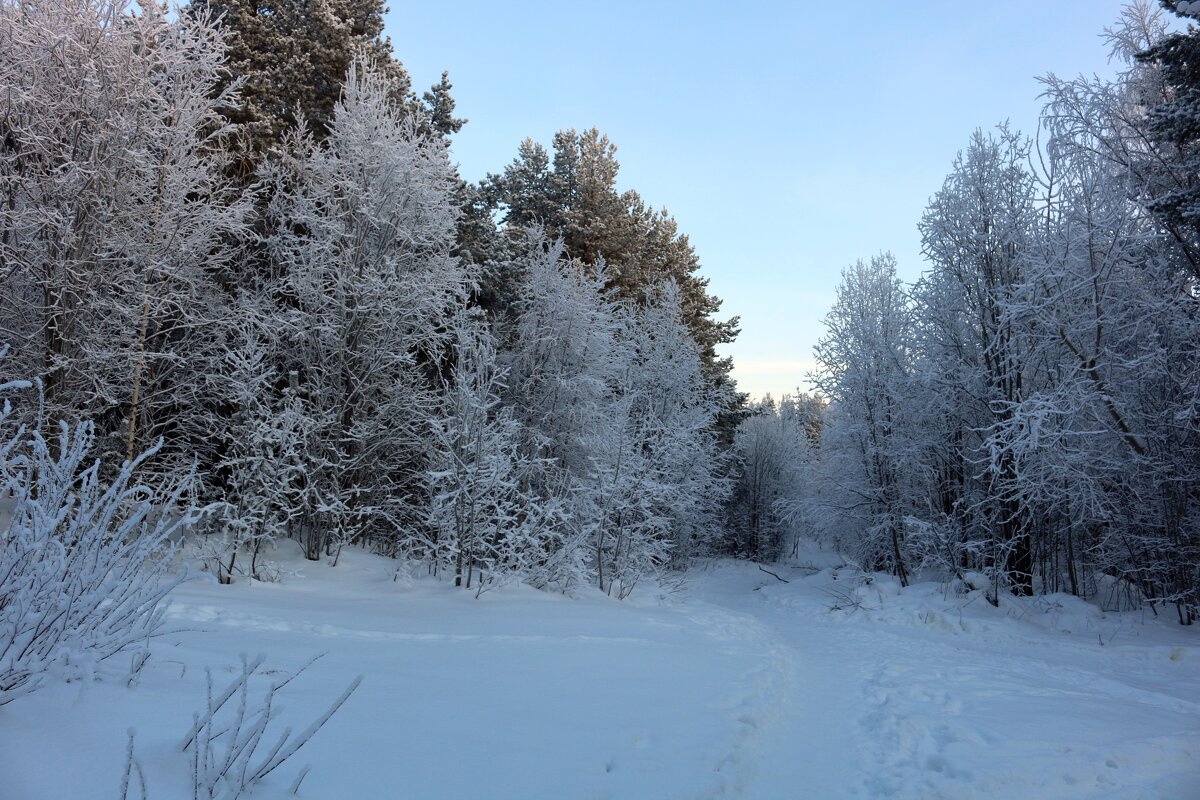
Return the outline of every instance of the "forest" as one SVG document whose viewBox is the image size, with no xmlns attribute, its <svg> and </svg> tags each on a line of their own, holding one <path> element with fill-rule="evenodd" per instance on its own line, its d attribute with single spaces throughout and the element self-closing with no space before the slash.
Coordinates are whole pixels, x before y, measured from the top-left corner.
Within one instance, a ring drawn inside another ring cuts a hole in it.
<svg viewBox="0 0 1200 800">
<path fill-rule="evenodd" d="M 927 265 L 919 281 L 905 286 L 890 253 L 873 255 L 846 268 L 816 353 L 815 396 L 760 402 L 738 429 L 739 501 L 755 511 L 735 517 L 750 524 L 750 550 L 765 559 L 780 555 L 799 533 L 823 539 L 873 569 L 892 572 L 902 584 L 929 570 L 987 588 L 994 604 L 1002 592 L 1022 596 L 1063 591 L 1112 607 L 1165 609 L 1186 626 L 1196 621 L 1200 586 L 1200 404 L 1200 184 L 1196 183 L 1200 154 L 1200 31 L 1172 29 L 1172 22 L 1200 14 L 1200 3 L 1132 3 L 1104 37 L 1120 70 L 1116 79 L 1043 77 L 1039 129 L 1031 136 L 1005 126 L 973 132 L 918 224 Z"/>
<path fill-rule="evenodd" d="M 1116 611 L 1139 609 L 1191 626 L 1200 616 L 1200 34 L 1200 2 L 1132 2 L 1106 35 L 1117 78 L 1044 76 L 1036 132 L 1002 126 L 970 132 L 920 221 L 925 270 L 905 284 L 890 253 L 870 254 L 844 270 L 807 392 L 751 400 L 739 391 L 722 349 L 740 330 L 708 288 L 697 253 L 672 216 L 618 182 L 617 146 L 600 130 L 561 130 L 515 144 L 514 158 L 476 184 L 462 179 L 450 153 L 461 127 L 448 72 L 429 90 L 416 89 L 385 35 L 381 0 L 195 0 L 180 9 L 123 0 L 4 0 L 0 5 L 0 557 L 0 707 L 47 684 L 65 664 L 102 661 L 157 633 L 182 560 L 224 585 L 287 580 L 275 553 L 293 541 L 307 560 L 337 566 L 347 548 L 390 558 L 476 595 L 515 583 L 569 596 L 589 586 L 614 599 L 677 579 L 700 557 L 729 556 L 771 566 L 818 542 L 870 573 L 890 573 L 902 587 L 933 577 L 984 592 L 988 601 L 1066 593 Z"/>
</svg>

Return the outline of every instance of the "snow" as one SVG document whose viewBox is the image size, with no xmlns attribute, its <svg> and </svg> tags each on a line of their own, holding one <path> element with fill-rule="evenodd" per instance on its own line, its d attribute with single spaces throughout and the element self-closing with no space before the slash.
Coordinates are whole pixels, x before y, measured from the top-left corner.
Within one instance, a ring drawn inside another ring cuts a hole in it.
<svg viewBox="0 0 1200 800">
<path fill-rule="evenodd" d="M 240 672 L 240 653 L 263 654 L 276 678 L 327 652 L 278 694 L 283 724 L 302 731 L 361 673 L 363 684 L 313 740 L 255 791 L 252 798 L 284 798 L 303 764 L 313 765 L 298 794 L 300 798 L 781 798 L 1148 798 L 1195 800 L 1200 790 L 1200 633 L 1141 613 L 1107 613 L 1066 595 L 989 605 L 979 593 L 927 582 L 903 589 L 885 576 L 864 576 L 816 550 L 789 564 L 769 566 L 786 584 L 746 562 L 716 561 L 703 564 L 675 591 L 643 588 L 621 603 L 594 592 L 571 598 L 514 585 L 475 595 L 423 576 L 395 575 L 394 562 L 351 549 L 335 568 L 304 560 L 288 544 L 278 558 L 293 577 L 279 584 L 191 582 L 175 590 L 169 616 L 178 631 L 158 639 L 134 689 L 125 686 L 123 657 L 99 665 L 102 682 L 57 684 L 0 709 L 0 753 L 4 754 L 3 800 L 119 796 L 128 727 L 137 729 L 135 744 L 152 798 L 191 798 L 190 757 L 177 751 L 194 713 L 205 706 L 204 668 L 211 666 L 218 691 Z M 273 676 L 251 685 L 261 694 Z"/>
</svg>

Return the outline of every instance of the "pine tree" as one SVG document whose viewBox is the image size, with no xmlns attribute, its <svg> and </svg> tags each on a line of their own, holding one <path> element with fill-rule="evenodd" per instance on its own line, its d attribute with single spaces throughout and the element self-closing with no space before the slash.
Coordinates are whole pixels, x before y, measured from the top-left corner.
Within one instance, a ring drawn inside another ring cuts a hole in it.
<svg viewBox="0 0 1200 800">
<path fill-rule="evenodd" d="M 701 354 L 705 378 L 720 397 L 724 415 L 733 412 L 744 398 L 736 394 L 730 377 L 731 361 L 716 354 L 718 345 L 733 341 L 738 332 L 738 319 L 715 320 L 722 302 L 708 292 L 708 281 L 699 275 L 700 263 L 693 247 L 667 211 L 649 208 L 635 190 L 619 191 L 616 184 L 619 167 L 616 145 L 595 128 L 586 131 L 564 130 L 554 136 L 552 158 L 543 146 L 527 138 L 520 146 L 517 158 L 498 175 L 489 175 L 479 189 L 491 208 L 499 210 L 506 230 L 519 241 L 526 226 L 541 225 L 550 238 L 562 237 L 565 255 L 593 268 L 602 259 L 606 267 L 606 284 L 620 299 L 640 304 L 648 291 L 670 280 L 678 287 L 684 321 Z"/>
<path fill-rule="evenodd" d="M 448 137 L 460 131 L 467 121 L 463 118 L 455 118 L 453 115 L 456 103 L 451 94 L 453 86 L 449 79 L 449 72 L 443 70 L 440 81 L 422 95 L 423 111 L 422 133 L 426 135 L 437 135 Z"/>
<path fill-rule="evenodd" d="M 227 35 L 226 85 L 239 86 L 239 102 L 226 104 L 223 112 L 243 129 L 238 172 L 244 178 L 254 174 L 263 155 L 280 149 L 286 134 L 303 120 L 314 139 L 321 142 L 329 133 L 345 77 L 354 60 L 371 65 L 384 81 L 394 103 L 408 113 L 419 108 L 407 71 L 393 56 L 390 40 L 383 35 L 383 0 L 192 0 L 186 11 L 191 17 L 217 20 Z"/>
</svg>

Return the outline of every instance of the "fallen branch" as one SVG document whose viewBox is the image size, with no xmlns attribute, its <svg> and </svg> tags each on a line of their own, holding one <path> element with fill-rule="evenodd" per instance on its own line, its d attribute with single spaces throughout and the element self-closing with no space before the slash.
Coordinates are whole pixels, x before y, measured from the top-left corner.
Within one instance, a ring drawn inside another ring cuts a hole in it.
<svg viewBox="0 0 1200 800">
<path fill-rule="evenodd" d="M 760 565 L 758 565 L 759 570 L 770 575 L 780 581 L 784 583 L 790 583 L 790 581 L 781 577 L 776 573 L 766 569 Z"/>
</svg>

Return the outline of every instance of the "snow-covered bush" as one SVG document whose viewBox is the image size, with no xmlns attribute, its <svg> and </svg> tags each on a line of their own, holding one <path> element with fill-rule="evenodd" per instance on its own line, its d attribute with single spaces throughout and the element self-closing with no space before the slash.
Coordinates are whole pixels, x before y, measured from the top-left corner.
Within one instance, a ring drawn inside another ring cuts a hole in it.
<svg viewBox="0 0 1200 800">
<path fill-rule="evenodd" d="M 167 576 L 171 534 L 191 518 L 175 513 L 181 492 L 164 497 L 133 479 L 138 467 L 155 453 L 154 448 L 122 466 L 111 481 L 102 480 L 100 462 L 87 460 L 96 437 L 91 423 L 59 423 L 57 435 L 48 439 L 37 429 L 16 424 L 11 403 L 5 397 L 0 418 L 0 706 L 42 687 L 54 675 L 70 678 L 88 675 L 95 664 L 159 632 L 165 619 L 161 601 L 183 578 Z M 0 383 L 0 396 L 31 387 L 27 382 Z"/>
<path fill-rule="evenodd" d="M 203 712 L 195 712 L 178 749 L 190 755 L 189 766 L 193 800 L 235 800 L 250 791 L 303 747 L 341 707 L 360 685 L 363 676 L 356 677 L 326 711 L 304 729 L 295 733 L 290 726 L 268 736 L 268 730 L 279 717 L 281 711 L 274 703 L 276 694 L 324 654 L 319 654 L 288 676 L 269 685 L 260 699 L 251 701 L 250 684 L 253 679 L 279 670 L 260 670 L 266 656 L 260 655 L 251 660 L 242 654 L 240 670 L 224 690 L 214 693 L 212 670 L 206 670 L 206 700 Z M 136 777 L 141 800 L 149 796 L 142 767 L 134 752 L 135 729 L 129 728 L 120 800 L 130 800 L 130 790 Z M 299 770 L 291 784 L 290 794 L 295 795 L 311 768 L 306 765 Z M 229 702 L 236 696 L 236 703 Z"/>
</svg>

